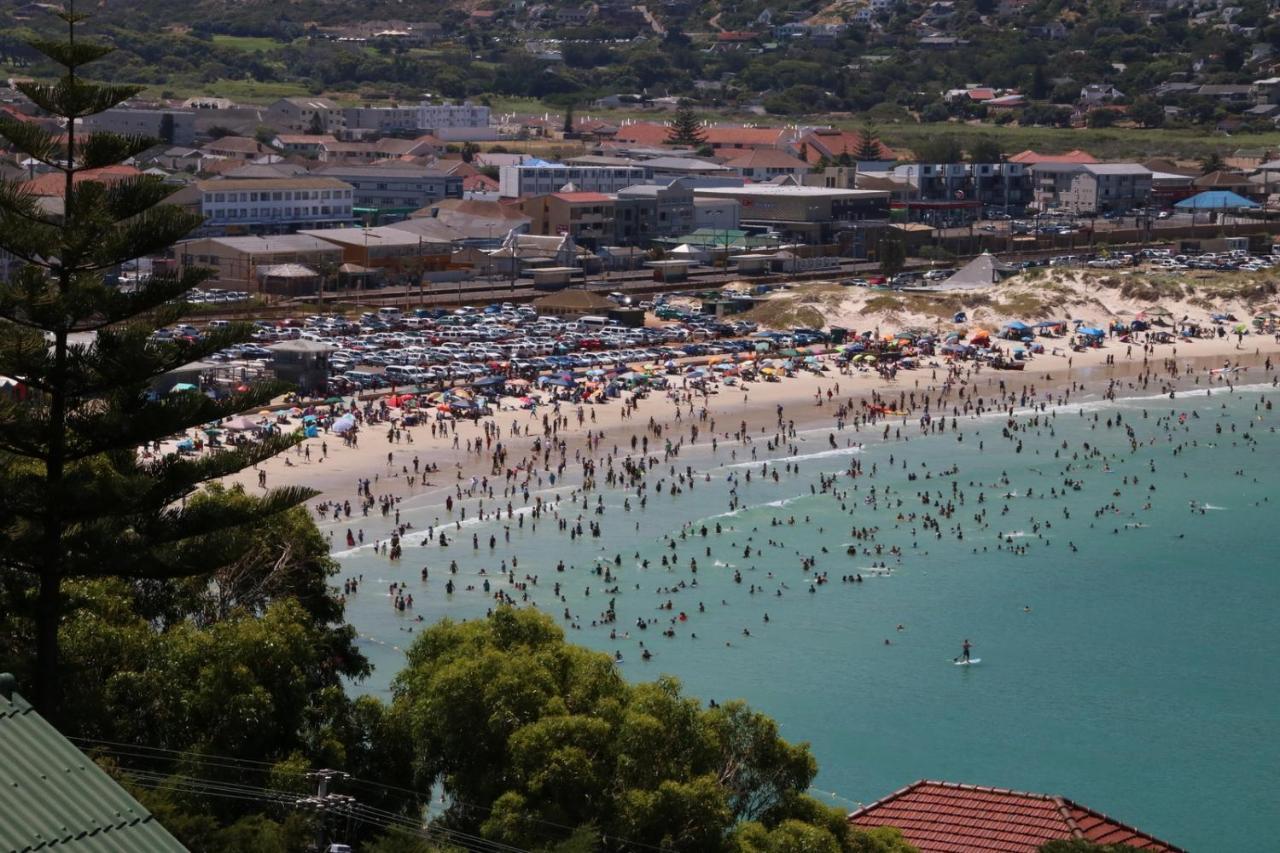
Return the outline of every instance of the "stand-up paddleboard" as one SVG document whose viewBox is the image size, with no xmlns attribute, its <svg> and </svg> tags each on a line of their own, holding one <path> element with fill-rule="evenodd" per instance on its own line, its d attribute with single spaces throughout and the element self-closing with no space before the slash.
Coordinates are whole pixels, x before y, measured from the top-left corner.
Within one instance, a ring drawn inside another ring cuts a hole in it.
<svg viewBox="0 0 1280 853">
<path fill-rule="evenodd" d="M 957 659 L 953 660 L 953 664 L 959 666 L 964 666 L 975 665 L 981 663 L 981 658 L 970 658 L 969 660 Z"/>
</svg>

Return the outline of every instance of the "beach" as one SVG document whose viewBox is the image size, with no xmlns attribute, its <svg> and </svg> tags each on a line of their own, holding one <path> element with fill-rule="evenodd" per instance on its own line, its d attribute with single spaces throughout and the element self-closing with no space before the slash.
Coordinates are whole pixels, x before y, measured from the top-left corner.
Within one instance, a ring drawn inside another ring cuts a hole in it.
<svg viewBox="0 0 1280 853">
<path fill-rule="evenodd" d="M 1100 802 L 1193 849 L 1205 847 L 1184 780 L 1193 775 L 1226 788 L 1238 773 L 1275 777 L 1275 750 L 1259 734 L 1278 722 L 1265 686 L 1280 644 L 1268 603 L 1280 590 L 1266 563 L 1276 471 L 1262 462 L 1279 448 L 1271 406 L 1279 351 L 1270 335 L 1129 348 L 1113 338 L 1102 349 L 1034 356 L 1023 372 L 999 371 L 962 362 L 899 371 L 891 382 L 875 371 L 799 370 L 794 377 L 692 395 L 674 375 L 671 390 L 594 405 L 512 409 L 439 427 L 366 423 L 355 447 L 326 432 L 262 466 L 267 486 L 306 485 L 322 493 L 310 503 L 342 569 L 336 580 L 375 674 L 351 689 L 385 696 L 416 632 L 442 618 L 479 618 L 499 603 L 543 608 L 574 640 L 614 656 L 628 679 L 676 675 L 703 701 L 744 698 L 777 718 L 787 738 L 810 741 L 822 768 L 813 793 L 845 809 L 926 776 L 1053 792 Z M 1233 849 L 1249 850 L 1248 829 L 1280 817 L 1269 803 L 1245 813 L 1236 802 L 1208 794 L 1194 798 L 1238 831 Z M 1240 622 L 1251 626 L 1247 644 L 1217 642 Z M 979 666 L 952 666 L 969 639 Z M 258 489 L 258 473 L 246 470 L 240 481 Z"/>
</svg>

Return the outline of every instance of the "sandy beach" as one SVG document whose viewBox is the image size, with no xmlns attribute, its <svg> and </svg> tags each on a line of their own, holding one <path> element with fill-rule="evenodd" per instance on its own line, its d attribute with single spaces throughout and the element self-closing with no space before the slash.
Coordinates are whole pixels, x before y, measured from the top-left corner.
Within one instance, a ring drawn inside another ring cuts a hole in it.
<svg viewBox="0 0 1280 853">
<path fill-rule="evenodd" d="M 648 432 L 651 421 L 679 440 L 689 438 L 689 425 L 702 423 L 699 441 L 728 440 L 745 425 L 749 434 L 759 436 L 776 430 L 779 413 L 799 431 L 836 426 L 838 406 L 843 400 L 856 414 L 861 402 L 879 397 L 907 415 L 882 418 L 876 426 L 916 429 L 926 396 L 937 400 L 949 371 L 939 359 L 937 365 L 902 371 L 892 381 L 871 370 L 840 372 L 832 365 L 822 374 L 805 372 L 774 382 L 757 381 L 731 387 L 721 385 L 714 394 L 691 396 L 681 390 L 678 375 L 669 391 L 653 391 L 627 411 L 621 401 L 559 407 L 563 420 L 555 433 L 569 459 L 579 459 L 589 436 L 603 436 L 599 448 L 627 453 L 631 436 Z M 356 446 L 345 445 L 340 437 L 322 432 L 291 451 L 229 479 L 258 489 L 260 470 L 266 472 L 266 486 L 305 485 L 322 493 L 316 501 L 351 499 L 361 478 L 375 480 L 379 493 L 445 497 L 462 481 L 492 475 L 491 447 L 474 450 L 486 438 L 485 429 L 497 430 L 508 451 L 508 467 L 529 454 L 535 440 L 543 435 L 542 418 L 552 407 L 543 405 L 536 414 L 510 406 L 515 400 L 506 397 L 492 418 L 447 421 L 434 437 L 427 423 L 397 429 L 399 440 L 388 440 L 389 423 L 365 425 Z M 962 362 L 957 364 L 970 388 L 991 407 L 1002 385 L 1017 399 L 1005 398 L 1004 405 L 1054 404 L 1104 396 L 1113 382 L 1115 397 L 1177 386 L 1185 389 L 1222 381 L 1208 372 L 1229 362 L 1243 369 L 1236 375 L 1240 382 L 1271 381 L 1263 369 L 1267 358 L 1280 362 L 1280 347 L 1271 336 L 1250 335 L 1239 349 L 1234 337 L 1154 346 L 1144 365 L 1142 347 L 1109 340 L 1104 348 L 1035 356 L 1022 372 L 1006 372 Z M 440 470 L 410 483 L 416 457 L 420 468 L 434 464 Z M 1183 375 L 1177 380 L 1167 375 L 1165 360 L 1173 360 Z M 858 433 L 846 429 L 838 440 L 843 443 L 858 441 Z"/>
</svg>

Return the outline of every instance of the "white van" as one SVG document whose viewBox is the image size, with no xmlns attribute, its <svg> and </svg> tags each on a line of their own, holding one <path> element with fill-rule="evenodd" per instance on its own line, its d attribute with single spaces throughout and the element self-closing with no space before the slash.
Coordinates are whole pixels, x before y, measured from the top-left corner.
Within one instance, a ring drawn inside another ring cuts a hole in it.
<svg viewBox="0 0 1280 853">
<path fill-rule="evenodd" d="M 577 331 L 587 330 L 590 331 L 598 331 L 611 324 L 607 317 L 600 316 L 583 316 L 577 320 Z"/>
<path fill-rule="evenodd" d="M 392 323 L 400 321 L 402 317 L 401 309 L 390 307 L 378 308 L 377 314 L 377 318 L 383 322 Z"/>
</svg>

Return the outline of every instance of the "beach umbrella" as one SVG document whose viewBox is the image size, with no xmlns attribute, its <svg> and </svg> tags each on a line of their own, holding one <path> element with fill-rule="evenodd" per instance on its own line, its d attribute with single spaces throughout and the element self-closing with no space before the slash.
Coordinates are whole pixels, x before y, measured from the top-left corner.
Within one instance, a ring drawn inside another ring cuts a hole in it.
<svg viewBox="0 0 1280 853">
<path fill-rule="evenodd" d="M 169 393 L 178 393 L 195 391 L 199 390 L 196 385 L 189 383 L 177 383 L 171 388 Z"/>
<path fill-rule="evenodd" d="M 356 421 L 352 415 L 348 414 L 338 419 L 333 423 L 331 428 L 334 433 L 339 435 L 344 434 L 354 429 L 356 425 Z"/>
<path fill-rule="evenodd" d="M 343 403 L 342 397 L 333 396 L 333 397 L 326 398 L 325 403 L 330 405 Z"/>
<path fill-rule="evenodd" d="M 251 418 L 247 416 L 240 416 L 229 419 L 222 425 L 227 429 L 234 431 L 243 431 L 257 429 L 260 425 Z"/>
<path fill-rule="evenodd" d="M 222 429 L 205 427 L 203 431 L 205 434 L 211 436 L 220 435 L 224 432 Z"/>
<path fill-rule="evenodd" d="M 1239 324 L 1234 327 L 1233 331 L 1236 333 L 1242 333 L 1247 331 L 1247 327 L 1243 324 Z"/>
</svg>

